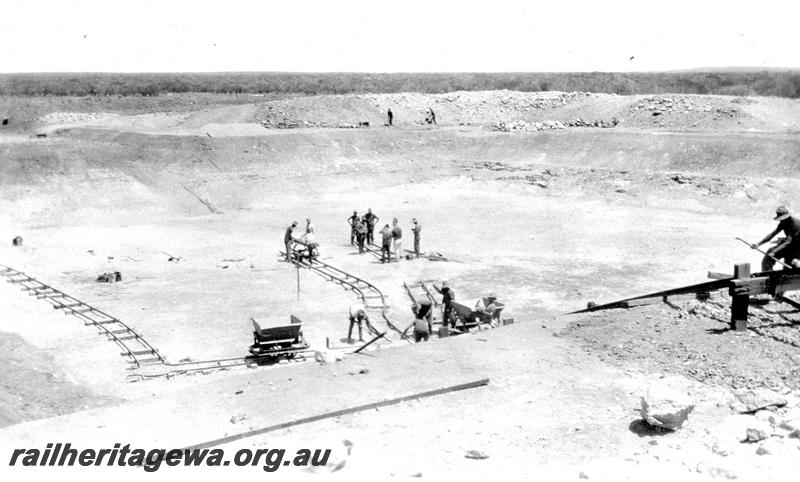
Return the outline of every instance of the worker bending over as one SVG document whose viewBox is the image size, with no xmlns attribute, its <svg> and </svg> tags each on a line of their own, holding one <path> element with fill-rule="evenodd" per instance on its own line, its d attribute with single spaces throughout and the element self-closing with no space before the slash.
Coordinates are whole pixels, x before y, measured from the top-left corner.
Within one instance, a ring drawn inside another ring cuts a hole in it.
<svg viewBox="0 0 800 482">
<path fill-rule="evenodd" d="M 348 340 L 352 342 L 352 333 L 354 325 L 357 324 L 358 328 L 359 341 L 364 343 L 363 334 L 363 328 L 362 324 L 366 323 L 367 327 L 371 330 L 373 329 L 363 304 L 358 303 L 351 305 L 350 310 L 349 319 L 350 321 L 348 335 Z"/>
</svg>

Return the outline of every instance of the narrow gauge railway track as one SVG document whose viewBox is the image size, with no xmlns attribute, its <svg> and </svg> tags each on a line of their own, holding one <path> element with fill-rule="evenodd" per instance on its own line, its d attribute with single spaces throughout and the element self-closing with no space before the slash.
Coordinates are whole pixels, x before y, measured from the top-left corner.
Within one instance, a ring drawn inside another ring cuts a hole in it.
<svg viewBox="0 0 800 482">
<path fill-rule="evenodd" d="M 146 366 L 164 364 L 165 360 L 159 352 L 137 332 L 124 322 L 84 302 L 34 278 L 25 273 L 4 265 L 0 265 L 0 275 L 4 276 L 8 282 L 18 286 L 30 296 L 34 296 L 38 299 L 43 299 L 52 304 L 54 309 L 61 310 L 67 315 L 72 315 L 82 320 L 86 326 L 96 327 L 98 334 L 107 336 L 108 340 L 114 342 L 122 349 L 121 356 L 128 357 L 128 361 L 132 366 L 127 370 L 133 370 Z"/>
<path fill-rule="evenodd" d="M 196 373 L 202 373 L 210 371 L 220 371 L 238 367 L 248 367 L 268 365 L 277 365 L 279 360 L 272 357 L 282 353 L 276 352 L 270 356 L 251 356 L 241 357 L 172 363 L 165 363 L 158 368 L 167 368 L 161 371 L 154 370 L 150 373 L 135 372 L 128 375 L 128 382 L 134 382 L 160 378 L 170 378 L 175 376 Z M 288 357 L 280 358 L 280 360 L 287 360 L 291 362 L 302 362 L 313 358 L 314 350 L 307 349 L 299 351 L 285 350 L 286 354 L 292 354 Z M 149 369 L 157 367 L 153 364 Z"/>
<path fill-rule="evenodd" d="M 279 360 L 288 360 L 294 362 L 301 362 L 313 358 L 315 350 L 307 349 L 298 351 L 290 349 L 274 351 L 267 355 L 238 357 L 169 363 L 156 349 L 131 327 L 122 321 L 18 270 L 4 265 L 0 265 L 0 273 L 9 283 L 19 286 L 21 290 L 35 297 L 49 302 L 56 310 L 63 310 L 66 315 L 73 315 L 82 320 L 86 326 L 94 326 L 100 335 L 105 335 L 122 349 L 121 355 L 129 358 L 128 381 L 133 382 L 159 378 L 170 378 L 174 376 L 235 368 L 277 364 Z M 386 307 L 383 301 L 383 295 L 372 285 L 361 280 L 360 283 L 350 282 L 345 283 L 357 292 L 364 301 L 371 298 L 363 293 L 369 285 L 380 295 L 381 305 L 364 305 L 380 310 L 388 326 L 397 329 L 385 316 Z M 340 276 L 345 276 L 336 268 L 326 264 L 327 270 Z M 321 262 L 315 261 L 312 269 L 321 274 L 322 266 L 316 266 Z M 309 267 L 303 263 L 298 263 L 302 266 Z M 373 330 L 377 336 L 377 330 Z"/>
<path fill-rule="evenodd" d="M 334 282 L 352 291 L 357 295 L 368 311 L 379 313 L 388 328 L 395 332 L 400 338 L 410 342 L 406 335 L 388 318 L 387 313 L 389 308 L 386 303 L 385 296 L 375 285 L 322 261 L 316 259 L 310 260 L 295 255 L 291 257 L 292 263 L 315 272 L 327 280 Z M 371 327 L 372 334 L 376 335 L 381 334 L 377 329 Z"/>
</svg>

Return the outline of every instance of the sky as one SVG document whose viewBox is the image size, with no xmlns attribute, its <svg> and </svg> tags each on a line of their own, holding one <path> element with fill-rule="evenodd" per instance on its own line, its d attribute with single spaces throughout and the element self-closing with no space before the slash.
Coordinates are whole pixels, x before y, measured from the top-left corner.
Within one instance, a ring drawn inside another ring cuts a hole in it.
<svg viewBox="0 0 800 482">
<path fill-rule="evenodd" d="M 657 1 L 599 0 L 588 1 L 490 0 L 480 2 L 327 0 L 261 1 L 241 0 L 190 1 L 0 0 L 0 72 L 202 72 L 247 71 L 333 72 L 473 72 L 650 71 L 735 66 L 800 68 L 797 33 L 800 16 L 800 1 L 678 0 Z"/>
</svg>

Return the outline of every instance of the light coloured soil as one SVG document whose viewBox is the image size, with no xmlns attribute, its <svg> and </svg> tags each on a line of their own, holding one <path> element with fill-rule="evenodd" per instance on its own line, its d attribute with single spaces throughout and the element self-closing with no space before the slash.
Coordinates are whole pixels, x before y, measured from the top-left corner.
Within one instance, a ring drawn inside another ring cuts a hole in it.
<svg viewBox="0 0 800 482">
<path fill-rule="evenodd" d="M 797 107 L 794 100 L 769 99 L 697 98 L 691 102 L 737 106 L 742 115 L 707 128 L 672 112 L 669 126 L 650 126 L 650 119 L 612 129 L 581 128 L 529 133 L 497 133 L 489 128 L 495 120 L 601 119 L 647 101 L 643 98 L 566 94 L 461 93 L 440 95 L 332 96 L 164 111 L 42 113 L 34 130 L 0 142 L 5 161 L 0 171 L 0 260 L 128 322 L 170 361 L 245 356 L 251 337 L 250 317 L 300 317 L 312 347 L 343 343 L 353 294 L 308 271 L 299 272 L 279 258 L 284 230 L 291 221 L 315 221 L 323 260 L 376 284 L 388 297 L 390 318 L 405 327 L 412 319 L 403 281 L 448 279 L 461 300 L 497 292 L 514 326 L 412 346 L 402 342 L 325 367 L 309 362 L 127 383 L 120 349 L 71 317 L 3 282 L 0 330 L 18 335 L 53 365 L 54 371 L 96 404 L 117 403 L 114 407 L 88 410 L 66 403 L 56 411 L 43 402 L 22 417 L 32 420 L 0 431 L 2 446 L 66 438 L 96 445 L 121 437 L 147 444 L 190 444 L 318 413 L 485 377 L 490 386 L 313 423 L 244 440 L 236 446 L 271 447 L 352 442 L 355 447 L 341 476 L 483 477 L 503 472 L 512 478 L 543 476 L 636 478 L 645 470 L 683 478 L 723 474 L 780 478 L 797 458 L 755 455 L 756 445 L 737 448 L 737 456 L 721 456 L 710 447 L 711 432 L 731 414 L 730 382 L 696 378 L 679 364 L 687 352 L 651 355 L 641 347 L 614 355 L 614 343 L 636 343 L 643 337 L 677 343 L 689 335 L 677 328 L 650 333 L 654 319 L 667 324 L 675 315 L 663 306 L 604 316 L 563 317 L 591 300 L 600 302 L 703 281 L 707 270 L 729 272 L 735 262 L 760 262 L 735 236 L 756 240 L 772 229 L 771 212 L 779 202 L 798 207 L 800 140 L 787 122 Z M 370 207 L 381 217 L 381 225 L 397 216 L 410 249 L 410 218 L 422 221 L 422 250 L 443 253 L 450 263 L 422 259 L 384 265 L 350 247 L 346 217 Z M 642 393 L 666 380 L 689 392 L 697 407 L 685 429 L 667 437 L 640 437 L 630 430 Z M 770 350 L 775 341 L 757 334 L 746 341 L 763 359 L 758 372 L 777 379 L 792 367 L 769 368 L 769 360 L 796 364 L 790 349 Z M 709 352 L 740 339 L 694 331 L 692 351 Z M 320 123 L 309 129 L 269 129 L 260 124 L 272 107 L 272 118 Z M 410 115 L 428 104 L 436 107 L 442 127 L 417 126 Z M 378 128 L 386 105 L 396 106 L 399 129 Z M 336 129 L 324 125 L 370 119 L 370 128 Z M 122 283 L 95 283 L 98 273 L 122 271 Z M 488 460 L 464 459 L 467 449 L 487 452 Z M 783 384 L 791 403 L 797 405 L 792 384 Z M 24 236 L 22 248 L 9 245 L 14 235 Z M 48 131 L 47 139 L 28 138 L 34 131 Z M 701 463 L 720 470 L 698 470 Z"/>
</svg>

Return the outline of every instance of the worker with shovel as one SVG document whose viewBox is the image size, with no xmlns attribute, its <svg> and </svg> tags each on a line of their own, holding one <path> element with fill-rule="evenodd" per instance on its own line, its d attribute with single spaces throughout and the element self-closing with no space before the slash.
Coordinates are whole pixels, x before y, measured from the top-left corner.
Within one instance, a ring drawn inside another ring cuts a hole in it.
<svg viewBox="0 0 800 482">
<path fill-rule="evenodd" d="M 782 205 L 776 208 L 776 215 L 774 220 L 779 221 L 778 226 L 762 240 L 758 243 L 750 245 L 752 249 L 757 249 L 762 245 L 768 242 L 780 232 L 783 231 L 785 237 L 778 241 L 777 245 L 767 250 L 762 261 L 762 271 L 772 271 L 777 260 L 783 260 L 785 265 L 793 266 L 797 266 L 797 259 L 800 255 L 800 220 L 790 215 L 788 209 Z"/>
</svg>

